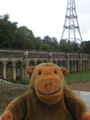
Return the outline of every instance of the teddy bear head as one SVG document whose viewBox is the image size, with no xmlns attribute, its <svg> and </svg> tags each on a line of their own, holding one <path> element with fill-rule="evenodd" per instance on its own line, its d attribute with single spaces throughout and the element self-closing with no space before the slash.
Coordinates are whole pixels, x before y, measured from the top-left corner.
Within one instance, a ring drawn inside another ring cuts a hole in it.
<svg viewBox="0 0 90 120">
<path fill-rule="evenodd" d="M 46 104 L 52 105 L 53 104 L 57 104 L 55 103 L 59 102 L 62 97 L 63 93 L 64 79 L 64 75 L 68 74 L 67 73 L 67 69 L 66 68 L 62 68 L 61 66 L 61 68 L 55 64 L 51 63 L 42 63 L 40 64 L 35 67 L 29 67 L 28 66 L 27 71 L 31 76 L 30 83 L 30 87 L 34 89 L 35 91 L 35 93 L 38 99 L 42 102 Z"/>
</svg>

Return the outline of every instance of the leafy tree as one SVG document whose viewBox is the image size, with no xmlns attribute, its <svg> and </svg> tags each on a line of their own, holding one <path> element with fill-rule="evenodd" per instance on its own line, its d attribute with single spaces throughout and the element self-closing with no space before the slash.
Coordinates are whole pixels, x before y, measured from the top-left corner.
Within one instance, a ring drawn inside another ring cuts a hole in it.
<svg viewBox="0 0 90 120">
<path fill-rule="evenodd" d="M 51 37 L 47 35 L 43 38 L 43 40 L 39 37 L 35 37 L 33 32 L 25 26 L 23 26 L 17 27 L 17 23 L 16 22 L 12 22 L 9 20 L 9 16 L 7 13 L 6 15 L 0 16 L 0 48 L 6 48 L 21 49 L 36 50 L 51 51 L 55 51 L 55 52 L 59 51 L 66 52 L 70 52 L 75 53 L 73 52 L 79 53 L 77 52 L 90 54 L 90 41 L 84 41 L 80 44 L 78 44 L 78 43 L 65 40 L 61 40 L 59 45 L 59 43 L 58 43 L 56 38 L 55 37 Z"/>
<path fill-rule="evenodd" d="M 50 38 L 49 36 L 45 36 L 43 39 L 43 42 L 49 45 L 50 47 L 50 51 L 58 51 L 59 47 L 57 40 L 55 37 Z"/>
<path fill-rule="evenodd" d="M 50 51 L 50 46 L 48 44 L 44 43 L 42 43 L 40 47 L 40 50 L 43 51 Z"/>
<path fill-rule="evenodd" d="M 85 42 L 82 42 L 80 45 L 80 53 L 84 53 L 85 51 L 84 52 Z"/>
<path fill-rule="evenodd" d="M 13 47 L 20 49 L 28 49 L 32 50 L 35 49 L 34 41 L 33 40 L 34 36 L 33 32 L 26 27 L 24 26 L 20 26 L 22 27 L 17 28 L 16 35 L 16 40 Z"/>
<path fill-rule="evenodd" d="M 20 32 L 18 33 L 22 34 L 27 38 L 33 38 L 34 36 L 33 32 L 30 30 L 25 26 L 22 26 L 18 28 L 16 32 Z"/>
<path fill-rule="evenodd" d="M 60 43 L 60 51 L 68 53 L 66 52 L 73 52 L 73 47 L 71 42 L 70 41 L 62 40 Z"/>
<path fill-rule="evenodd" d="M 33 41 L 35 46 L 35 50 L 39 50 L 41 45 L 42 39 L 40 37 L 36 37 L 36 39 L 34 36 Z"/>
<path fill-rule="evenodd" d="M 43 42 L 50 45 L 51 41 L 51 38 L 48 36 L 46 36 L 43 38 Z"/>
<path fill-rule="evenodd" d="M 80 47 L 79 43 L 73 42 L 72 41 L 73 51 L 73 52 L 78 53 L 80 49 Z"/>
<path fill-rule="evenodd" d="M 0 48 L 12 48 L 12 46 L 16 36 L 15 37 L 15 33 L 17 28 L 17 24 L 18 23 L 9 21 L 9 15 L 7 14 L 3 16 L 0 16 Z"/>
<path fill-rule="evenodd" d="M 32 39 L 27 38 L 26 40 L 25 38 L 24 45 L 24 49 L 33 50 L 35 50 L 35 46 Z"/>
<path fill-rule="evenodd" d="M 81 46 L 83 47 L 84 54 L 85 53 L 90 54 L 90 41 L 86 41 L 82 42 Z"/>
</svg>

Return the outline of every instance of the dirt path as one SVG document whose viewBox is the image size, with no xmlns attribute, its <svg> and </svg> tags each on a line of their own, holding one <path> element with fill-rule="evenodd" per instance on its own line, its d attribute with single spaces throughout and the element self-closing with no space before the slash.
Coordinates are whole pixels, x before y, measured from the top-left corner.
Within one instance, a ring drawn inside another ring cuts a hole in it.
<svg viewBox="0 0 90 120">
<path fill-rule="evenodd" d="M 24 85 L 20 85 L 9 83 L 4 83 L 0 82 L 0 114 L 2 114 L 8 104 L 15 98 L 21 95 L 27 91 L 28 90 L 28 86 Z"/>
<path fill-rule="evenodd" d="M 81 83 L 76 83 L 68 85 L 68 87 L 74 90 L 85 91 L 89 91 L 90 93 L 90 81 L 84 83 L 83 82 Z"/>
<path fill-rule="evenodd" d="M 28 85 L 21 85 L 17 84 L 19 85 L 10 83 L 4 83 L 0 82 L 0 116 L 2 114 L 8 104 L 15 98 L 21 95 L 27 91 L 28 89 Z M 90 91 L 90 80 L 89 82 L 83 83 L 77 83 L 68 85 L 68 87 L 74 90 L 85 91 Z"/>
</svg>

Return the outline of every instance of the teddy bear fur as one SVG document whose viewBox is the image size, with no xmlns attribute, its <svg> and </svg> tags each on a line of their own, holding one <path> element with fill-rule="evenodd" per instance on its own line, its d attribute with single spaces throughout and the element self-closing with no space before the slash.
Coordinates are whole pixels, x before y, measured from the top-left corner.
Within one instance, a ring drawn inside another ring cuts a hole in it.
<svg viewBox="0 0 90 120">
<path fill-rule="evenodd" d="M 65 68 L 61 68 L 55 64 L 51 63 L 41 63 L 34 68 L 34 67 L 29 67 L 27 71 L 31 76 L 29 87 L 28 91 L 26 93 L 12 101 L 7 107 L 5 111 L 2 116 L 1 120 L 90 120 L 90 113 L 88 108 L 86 105 L 79 96 L 74 93 L 73 91 L 68 88 L 65 82 L 64 77 L 64 76 L 66 73 L 67 72 Z M 38 90 L 38 89 L 41 91 L 40 93 Z M 61 87 L 60 88 L 60 89 L 57 88 Z M 32 76 L 31 74 L 32 72 Z"/>
</svg>

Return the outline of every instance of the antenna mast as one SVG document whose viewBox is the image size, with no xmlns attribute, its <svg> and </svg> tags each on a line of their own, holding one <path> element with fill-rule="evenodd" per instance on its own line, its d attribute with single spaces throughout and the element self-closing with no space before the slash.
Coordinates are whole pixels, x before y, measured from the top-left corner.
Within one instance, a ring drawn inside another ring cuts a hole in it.
<svg viewBox="0 0 90 120">
<path fill-rule="evenodd" d="M 77 42 L 81 43 L 82 41 L 82 37 L 80 31 L 80 29 L 78 21 L 78 17 L 76 11 L 75 0 L 68 0 L 67 3 L 67 8 L 66 12 L 65 21 L 63 28 L 62 36 L 61 37 L 61 42 L 63 40 L 67 40 L 68 42 L 68 40 Z"/>
</svg>

